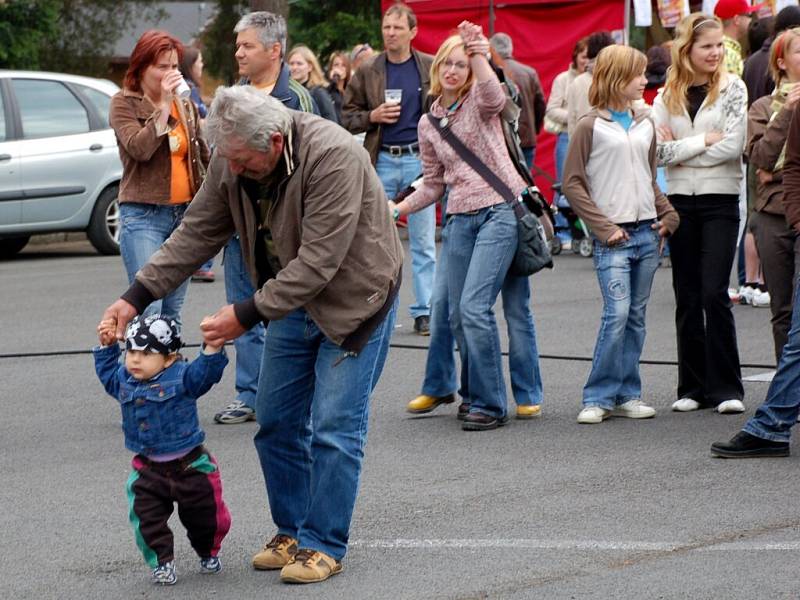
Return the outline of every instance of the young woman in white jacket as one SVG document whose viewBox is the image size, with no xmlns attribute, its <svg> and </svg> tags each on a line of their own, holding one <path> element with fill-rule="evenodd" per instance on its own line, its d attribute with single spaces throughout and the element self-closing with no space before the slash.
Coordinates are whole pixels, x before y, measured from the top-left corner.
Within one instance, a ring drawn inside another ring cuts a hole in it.
<svg viewBox="0 0 800 600">
<path fill-rule="evenodd" d="M 722 24 L 719 19 L 695 12 L 680 22 L 672 49 L 672 62 L 665 86 L 655 99 L 653 115 L 659 134 L 658 155 L 660 164 L 665 165 L 669 200 L 680 214 L 681 226 L 669 240 L 675 296 L 679 375 L 677 399 L 672 406 L 673 410 L 684 412 L 713 407 L 720 413 L 744 412 L 742 383 L 734 320 L 727 288 L 736 248 L 739 220 L 738 207 L 747 114 L 747 94 L 745 84 L 738 78 L 725 72 Z"/>
</svg>

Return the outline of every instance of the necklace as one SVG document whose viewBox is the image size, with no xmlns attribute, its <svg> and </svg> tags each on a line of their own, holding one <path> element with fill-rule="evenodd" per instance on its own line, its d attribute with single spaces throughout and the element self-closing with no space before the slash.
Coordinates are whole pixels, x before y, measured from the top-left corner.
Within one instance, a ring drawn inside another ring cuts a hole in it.
<svg viewBox="0 0 800 600">
<path fill-rule="evenodd" d="M 450 116 L 453 115 L 460 105 L 462 99 L 458 99 L 447 109 L 447 113 L 440 121 L 440 128 L 446 128 L 449 123 Z"/>
</svg>

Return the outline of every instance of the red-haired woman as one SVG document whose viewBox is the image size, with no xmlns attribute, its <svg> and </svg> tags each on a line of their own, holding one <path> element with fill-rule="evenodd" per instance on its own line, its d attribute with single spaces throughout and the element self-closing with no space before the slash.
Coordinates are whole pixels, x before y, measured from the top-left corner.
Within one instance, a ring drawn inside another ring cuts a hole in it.
<svg viewBox="0 0 800 600">
<path fill-rule="evenodd" d="M 134 48 L 122 90 L 112 98 L 109 120 L 116 134 L 123 170 L 119 194 L 121 221 L 121 253 L 130 283 L 138 271 L 179 225 L 188 204 L 199 187 L 209 156 L 208 147 L 200 136 L 197 111 L 190 99 L 178 97 L 176 90 L 183 81 L 178 66 L 183 54 L 183 47 L 180 41 L 164 31 L 150 30 L 143 34 Z M 148 307 L 147 313 L 157 312 L 180 323 L 180 313 L 189 279 L 186 283 L 160 301 L 155 302 Z"/>
</svg>

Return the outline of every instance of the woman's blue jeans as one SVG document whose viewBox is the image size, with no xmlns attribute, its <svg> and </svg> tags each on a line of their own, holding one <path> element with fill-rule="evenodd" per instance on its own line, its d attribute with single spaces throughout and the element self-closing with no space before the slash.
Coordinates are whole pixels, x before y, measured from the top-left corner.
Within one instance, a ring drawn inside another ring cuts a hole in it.
<svg viewBox="0 0 800 600">
<path fill-rule="evenodd" d="M 658 266 L 659 235 L 651 226 L 654 221 L 650 220 L 625 228 L 630 237 L 627 241 L 611 247 L 595 239 L 593 259 L 603 299 L 603 311 L 595 348 L 591 372 L 583 390 L 583 406 L 597 406 L 609 410 L 630 400 L 641 398 L 641 380 L 639 370 L 639 362 L 645 339 L 645 315 L 654 275 Z"/>
<path fill-rule="evenodd" d="M 122 202 L 120 206 L 121 231 L 120 236 L 120 251 L 128 277 L 129 283 L 133 283 L 136 274 L 169 237 L 180 224 L 188 203 L 177 205 L 164 205 L 128 202 Z M 189 282 L 188 278 L 180 286 L 160 300 L 155 301 L 148 306 L 144 314 L 159 313 L 164 316 L 175 320 L 181 326 L 180 312 L 184 301 Z"/>
<path fill-rule="evenodd" d="M 497 418 L 505 417 L 507 410 L 507 400 L 502 368 L 500 342 L 493 306 L 501 289 L 517 246 L 517 220 L 509 204 L 503 203 L 475 211 L 450 215 L 444 231 L 446 259 L 450 325 L 467 367 L 467 379 L 471 412 L 484 414 Z"/>
</svg>

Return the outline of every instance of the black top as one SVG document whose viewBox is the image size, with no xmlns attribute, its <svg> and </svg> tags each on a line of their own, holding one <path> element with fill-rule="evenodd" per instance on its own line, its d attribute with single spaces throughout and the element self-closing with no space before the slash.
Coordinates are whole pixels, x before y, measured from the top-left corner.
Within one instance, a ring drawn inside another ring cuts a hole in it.
<svg viewBox="0 0 800 600">
<path fill-rule="evenodd" d="M 687 91 L 687 110 L 692 121 L 694 121 L 695 117 L 706 97 L 708 92 L 708 88 L 706 84 L 698 86 L 690 86 Z"/>
</svg>

